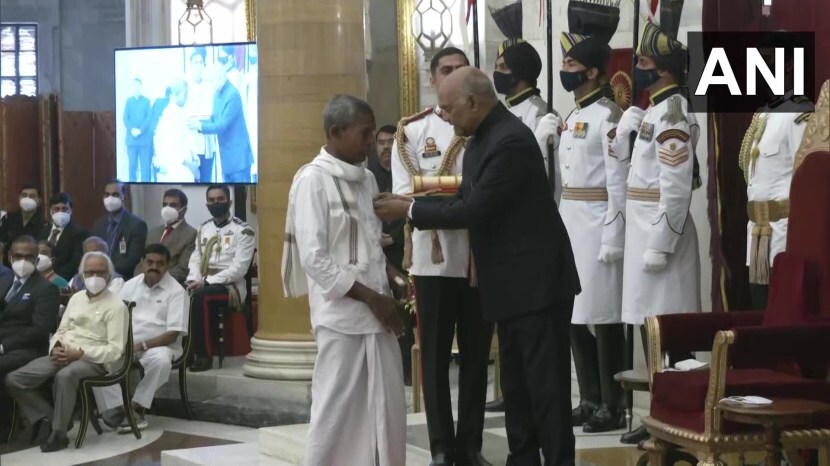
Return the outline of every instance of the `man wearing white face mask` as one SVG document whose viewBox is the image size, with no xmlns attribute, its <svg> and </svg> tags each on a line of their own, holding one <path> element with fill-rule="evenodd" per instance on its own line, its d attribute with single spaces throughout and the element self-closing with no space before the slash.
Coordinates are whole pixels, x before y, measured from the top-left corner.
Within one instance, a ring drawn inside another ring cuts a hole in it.
<svg viewBox="0 0 830 466">
<path fill-rule="evenodd" d="M 87 232 L 72 221 L 72 200 L 68 194 L 61 192 L 52 195 L 49 200 L 49 212 L 52 220 L 41 231 L 38 239 L 47 241 L 55 245 L 55 252 L 53 256 L 52 265 L 56 274 L 62 277 L 70 278 L 77 272 L 83 253 L 82 244 L 88 236 Z"/>
<path fill-rule="evenodd" d="M 41 200 L 39 187 L 29 184 L 24 184 L 19 193 L 19 210 L 8 214 L 0 227 L 0 239 L 5 245 L 5 251 L 10 251 L 11 245 L 18 236 L 27 235 L 37 238 L 46 222 L 39 210 Z M 5 265 L 10 265 L 7 261 Z"/>
<path fill-rule="evenodd" d="M 108 243 L 109 255 L 117 272 L 127 280 L 131 278 L 142 257 L 147 235 L 147 226 L 145 221 L 123 208 L 126 191 L 124 184 L 114 179 L 106 185 L 103 199 L 104 205 L 108 213 L 96 221 L 90 233 L 103 239 Z"/>
<path fill-rule="evenodd" d="M 9 257 L 13 265 L 14 273 L 0 264 L 0 438 L 5 439 L 11 426 L 11 400 L 2 383 L 6 375 L 27 364 L 34 359 L 47 354 L 48 335 L 56 329 L 59 302 L 57 289 L 34 270 L 38 251 L 36 241 L 30 236 L 25 235 L 19 237 L 12 245 Z"/>
<path fill-rule="evenodd" d="M 158 243 L 165 245 L 169 251 L 171 256 L 169 274 L 181 284 L 185 281 L 189 272 L 189 261 L 194 250 L 197 230 L 186 222 L 185 215 L 187 211 L 188 199 L 184 192 L 178 189 L 170 189 L 164 193 L 161 214 L 164 224 L 149 230 L 147 238 L 147 245 Z M 140 264 L 136 267 L 135 276 L 141 273 Z"/>
<path fill-rule="evenodd" d="M 84 255 L 79 273 L 84 275 L 86 291 L 77 293 L 70 299 L 60 325 L 49 343 L 49 355 L 38 358 L 6 376 L 6 386 L 10 395 L 19 403 L 23 412 L 33 427 L 33 433 L 43 452 L 60 451 L 68 446 L 67 429 L 76 400 L 79 381 L 84 378 L 104 374 L 116 367 L 123 356 L 129 322 L 127 308 L 116 293 L 106 289 L 114 273 L 112 261 L 103 253 L 94 252 Z M 53 379 L 53 406 L 39 388 Z M 51 432 L 47 437 L 43 434 L 47 424 L 51 424 Z"/>
</svg>

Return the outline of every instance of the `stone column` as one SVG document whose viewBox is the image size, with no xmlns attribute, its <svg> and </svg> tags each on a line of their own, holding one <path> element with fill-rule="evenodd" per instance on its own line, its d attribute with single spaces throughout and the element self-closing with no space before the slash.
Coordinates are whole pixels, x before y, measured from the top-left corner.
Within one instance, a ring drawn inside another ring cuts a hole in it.
<svg viewBox="0 0 830 466">
<path fill-rule="evenodd" d="M 311 379 L 316 348 L 311 332 L 307 298 L 289 300 L 283 296 L 281 265 L 288 194 L 294 174 L 301 166 L 311 161 L 325 141 L 322 126 L 322 109 L 333 94 L 344 93 L 365 98 L 366 80 L 362 0 L 258 0 L 256 7 L 257 40 L 259 52 L 259 176 L 258 193 L 259 237 L 259 329 L 252 341 L 252 350 L 244 367 L 244 373 L 251 377 L 284 380 L 307 381 Z"/>
</svg>

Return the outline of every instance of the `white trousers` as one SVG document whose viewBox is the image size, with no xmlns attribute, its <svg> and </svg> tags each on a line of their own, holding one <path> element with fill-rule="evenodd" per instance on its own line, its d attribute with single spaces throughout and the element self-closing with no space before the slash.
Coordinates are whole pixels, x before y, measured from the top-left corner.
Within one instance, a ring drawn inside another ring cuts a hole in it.
<svg viewBox="0 0 830 466">
<path fill-rule="evenodd" d="M 132 401 L 146 409 L 150 409 L 156 391 L 169 380 L 173 358 L 176 356 L 169 347 L 155 347 L 137 354 L 139 362 L 144 369 L 144 376 L 136 387 Z M 93 392 L 100 412 L 123 406 L 120 386 L 115 385 L 107 387 L 93 387 Z"/>
<path fill-rule="evenodd" d="M 309 436 L 305 459 L 305 466 L 336 466 L 340 465 L 363 466 L 401 466 L 405 464 L 406 452 L 406 407 L 400 348 L 394 336 L 388 333 L 354 335 L 344 334 L 318 326 L 315 332 L 318 351 L 312 383 L 312 399 Z"/>
</svg>

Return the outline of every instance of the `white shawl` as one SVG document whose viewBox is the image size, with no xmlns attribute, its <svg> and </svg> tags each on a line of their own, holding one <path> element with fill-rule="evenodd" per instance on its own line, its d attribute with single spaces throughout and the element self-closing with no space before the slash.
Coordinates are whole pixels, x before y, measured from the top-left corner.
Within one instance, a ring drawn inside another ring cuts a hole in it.
<svg viewBox="0 0 830 466">
<path fill-rule="evenodd" d="M 315 167 L 323 171 L 327 176 L 325 187 L 330 212 L 329 251 L 333 260 L 338 266 L 355 270 L 366 270 L 369 259 L 369 241 L 359 217 L 357 200 L 354 189 L 359 187 L 371 173 L 361 166 L 355 166 L 333 157 L 323 147 L 319 154 L 311 163 L 301 167 L 295 175 L 289 195 L 282 265 L 282 274 L 285 297 L 294 298 L 308 294 L 308 279 L 301 262 L 301 256 L 296 238 L 295 215 L 295 185 L 300 176 L 306 168 Z M 347 231 L 350 238 L 337 238 L 336 231 Z"/>
</svg>

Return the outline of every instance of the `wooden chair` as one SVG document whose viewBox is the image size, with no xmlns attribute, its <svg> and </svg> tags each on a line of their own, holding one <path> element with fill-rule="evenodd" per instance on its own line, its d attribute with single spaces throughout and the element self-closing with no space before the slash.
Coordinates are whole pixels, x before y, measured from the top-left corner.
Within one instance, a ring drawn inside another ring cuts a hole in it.
<svg viewBox="0 0 830 466">
<path fill-rule="evenodd" d="M 20 421 L 18 413 L 18 406 L 16 401 L 13 401 L 12 406 L 11 420 L 10 429 L 6 441 L 9 444 L 12 440 L 16 431 L 17 426 Z"/>
<path fill-rule="evenodd" d="M 80 448 L 83 443 L 88 426 L 91 422 L 98 435 L 102 435 L 103 431 L 99 423 L 98 417 L 95 413 L 95 399 L 92 391 L 92 387 L 105 387 L 115 385 L 120 385 L 122 394 L 123 406 L 127 419 L 136 438 L 141 439 L 141 433 L 137 427 L 134 416 L 129 393 L 130 382 L 130 374 L 132 369 L 133 359 L 132 312 L 135 306 L 135 302 L 126 302 L 128 315 L 128 329 L 122 366 L 112 373 L 100 376 L 86 377 L 79 382 L 79 392 L 81 403 L 81 412 L 82 418 L 80 423 L 78 435 L 75 442 L 75 449 Z"/>
</svg>

